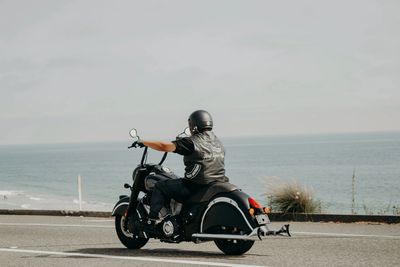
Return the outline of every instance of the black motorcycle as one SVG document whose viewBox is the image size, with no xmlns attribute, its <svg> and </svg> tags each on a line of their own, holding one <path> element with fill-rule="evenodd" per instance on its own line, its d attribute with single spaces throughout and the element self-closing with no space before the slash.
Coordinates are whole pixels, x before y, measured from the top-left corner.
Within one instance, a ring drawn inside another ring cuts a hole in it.
<svg viewBox="0 0 400 267">
<path fill-rule="evenodd" d="M 270 231 L 267 226 L 270 222 L 267 213 L 269 212 L 268 208 L 264 208 L 248 195 L 232 184 L 216 182 L 202 188 L 183 203 L 178 203 L 172 199 L 169 206 L 163 207 L 159 214 L 162 221 L 149 230 L 148 217 L 150 207 L 152 191 L 156 182 L 167 179 L 175 179 L 179 178 L 168 168 L 162 165 L 167 156 L 167 151 L 158 164 L 147 163 L 148 148 L 145 146 L 140 164 L 133 170 L 133 185 L 125 184 L 124 187 L 131 190 L 130 196 L 121 195 L 112 212 L 115 217 L 115 225 L 117 234 L 123 245 L 130 249 L 138 249 L 144 246 L 150 238 L 158 239 L 162 242 L 175 243 L 186 241 L 197 243 L 205 241 L 214 241 L 217 247 L 226 254 L 233 255 L 240 255 L 250 250 L 256 240 L 261 240 L 262 236 L 275 235 L 286 235 L 290 236 L 288 224 L 283 226 L 279 231 Z M 138 138 L 136 129 L 132 129 L 130 135 L 134 138 Z M 176 138 L 180 138 L 183 134 L 187 135 L 191 132 L 187 130 Z M 128 148 L 135 147 L 135 143 Z"/>
</svg>

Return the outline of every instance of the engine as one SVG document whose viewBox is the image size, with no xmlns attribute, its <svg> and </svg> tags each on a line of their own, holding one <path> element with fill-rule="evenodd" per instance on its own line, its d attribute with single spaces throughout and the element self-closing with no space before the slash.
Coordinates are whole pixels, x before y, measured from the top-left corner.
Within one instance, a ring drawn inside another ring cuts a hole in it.
<svg viewBox="0 0 400 267">
<path fill-rule="evenodd" d="M 171 239 L 173 240 L 177 238 L 179 234 L 180 223 L 178 218 L 176 217 L 178 216 L 172 216 L 165 219 L 164 220 L 161 224 L 161 228 L 162 232 L 167 239 Z"/>
</svg>

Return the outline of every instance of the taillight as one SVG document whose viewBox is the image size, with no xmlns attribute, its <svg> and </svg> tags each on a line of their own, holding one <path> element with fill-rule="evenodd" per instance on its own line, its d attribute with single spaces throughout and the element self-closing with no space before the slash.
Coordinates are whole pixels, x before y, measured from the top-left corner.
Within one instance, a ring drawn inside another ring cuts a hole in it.
<svg viewBox="0 0 400 267">
<path fill-rule="evenodd" d="M 250 198 L 252 197 L 248 198 L 248 200 L 250 207 L 251 207 L 255 209 L 260 209 L 261 207 L 261 205 L 256 201 L 252 198 Z"/>
</svg>

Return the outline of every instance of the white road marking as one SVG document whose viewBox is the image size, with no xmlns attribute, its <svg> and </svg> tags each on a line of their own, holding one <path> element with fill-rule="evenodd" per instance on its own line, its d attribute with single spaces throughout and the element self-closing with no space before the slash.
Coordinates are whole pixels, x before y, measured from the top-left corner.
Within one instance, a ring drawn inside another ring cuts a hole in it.
<svg viewBox="0 0 400 267">
<path fill-rule="evenodd" d="M 58 227 L 79 227 L 86 228 L 114 228 L 114 226 L 108 225 L 93 225 L 75 224 L 52 224 L 34 223 L 0 223 L 0 227 L 1 225 L 8 226 L 39 226 Z"/>
<path fill-rule="evenodd" d="M 115 220 L 112 219 L 101 219 L 97 220 L 82 220 L 85 222 L 110 222 Z"/>
<path fill-rule="evenodd" d="M 0 252 L 9 252 L 22 253 L 41 254 L 52 255 L 75 256 L 96 258 L 114 259 L 123 260 L 132 260 L 139 261 L 156 262 L 178 264 L 205 265 L 208 266 L 222 266 L 243 267 L 259 267 L 261 266 L 251 265 L 237 264 L 217 262 L 199 261 L 185 260 L 165 259 L 161 258 L 145 257 L 118 256 L 97 254 L 81 253 L 68 252 L 46 251 L 34 250 L 16 249 L 0 248 Z"/>
<path fill-rule="evenodd" d="M 331 233 L 312 232 L 291 232 L 292 234 L 307 235 L 326 236 L 345 237 L 372 237 L 377 238 L 375 237 L 382 238 L 389 238 L 400 239 L 400 236 L 388 235 L 373 235 L 355 234 L 349 234 Z"/>
</svg>

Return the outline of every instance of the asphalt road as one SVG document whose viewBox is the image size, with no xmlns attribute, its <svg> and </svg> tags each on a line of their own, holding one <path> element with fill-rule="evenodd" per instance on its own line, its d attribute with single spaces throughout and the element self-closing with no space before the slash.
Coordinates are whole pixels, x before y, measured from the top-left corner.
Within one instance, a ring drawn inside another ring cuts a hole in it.
<svg viewBox="0 0 400 267">
<path fill-rule="evenodd" d="M 111 266 L 153 266 L 157 265 L 162 266 L 260 266 L 400 266 L 400 224 L 395 225 L 358 223 L 354 224 L 319 223 L 291 223 L 293 238 L 279 237 L 269 237 L 261 242 L 257 242 L 249 252 L 241 256 L 226 256 L 219 251 L 213 242 L 197 244 L 192 243 L 168 244 L 152 240 L 143 248 L 139 250 L 127 250 L 119 241 L 115 233 L 113 218 L 66 217 L 0 215 L 0 266 Z M 282 224 L 272 223 L 272 228 L 279 228 Z"/>
</svg>

